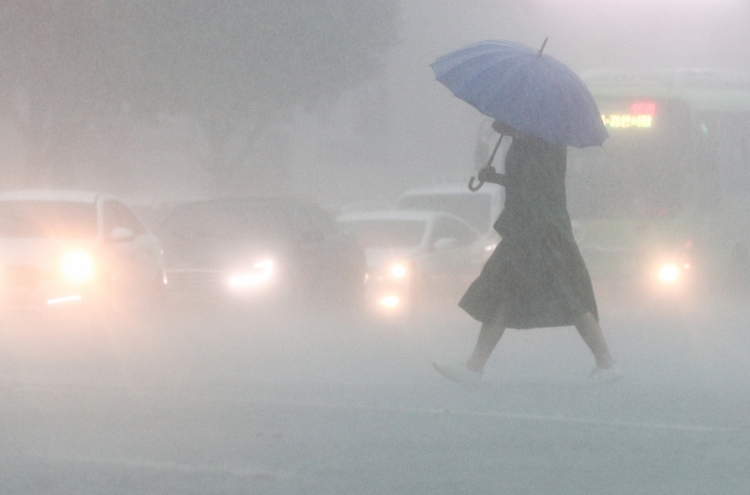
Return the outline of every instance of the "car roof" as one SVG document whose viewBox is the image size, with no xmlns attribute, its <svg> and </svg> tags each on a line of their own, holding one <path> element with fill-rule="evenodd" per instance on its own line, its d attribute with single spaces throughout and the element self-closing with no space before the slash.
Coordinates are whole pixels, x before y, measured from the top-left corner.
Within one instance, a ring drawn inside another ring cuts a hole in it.
<svg viewBox="0 0 750 495">
<path fill-rule="evenodd" d="M 483 188 L 475 192 L 470 191 L 465 183 L 453 183 L 451 184 L 444 184 L 413 188 L 405 190 L 400 196 L 401 197 L 416 195 L 461 194 L 483 194 L 494 195 L 499 194 L 501 190 L 500 186 L 492 184 L 485 184 Z"/>
<path fill-rule="evenodd" d="M 23 190 L 0 192 L 0 201 L 59 201 L 88 203 L 95 204 L 98 198 L 106 195 L 90 191 L 81 191 L 57 189 L 42 189 L 38 190 Z"/>
<path fill-rule="evenodd" d="M 338 217 L 337 220 L 342 222 L 351 221 L 380 220 L 423 221 L 428 222 L 440 217 L 448 217 L 454 219 L 471 228 L 471 226 L 461 218 L 449 213 L 421 210 L 380 210 L 376 211 L 358 212 L 347 213 Z"/>
<path fill-rule="evenodd" d="M 313 205 L 314 203 L 299 197 L 267 196 L 246 196 L 244 197 L 227 197 L 177 201 L 173 202 L 174 207 L 177 208 L 184 206 L 195 205 L 225 204 L 230 205 L 234 204 L 261 205 L 268 205 L 286 207 L 301 205 Z"/>
</svg>

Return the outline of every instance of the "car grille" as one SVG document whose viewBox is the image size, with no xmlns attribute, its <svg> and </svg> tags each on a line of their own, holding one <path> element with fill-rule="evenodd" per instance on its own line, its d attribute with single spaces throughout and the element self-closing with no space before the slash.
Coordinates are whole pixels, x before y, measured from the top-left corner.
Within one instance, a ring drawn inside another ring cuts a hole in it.
<svg viewBox="0 0 750 495">
<path fill-rule="evenodd" d="M 167 271 L 167 278 L 168 282 L 167 287 L 169 291 L 212 291 L 223 290 L 225 283 L 225 276 L 221 271 L 192 269 L 190 270 L 181 270 Z"/>
</svg>

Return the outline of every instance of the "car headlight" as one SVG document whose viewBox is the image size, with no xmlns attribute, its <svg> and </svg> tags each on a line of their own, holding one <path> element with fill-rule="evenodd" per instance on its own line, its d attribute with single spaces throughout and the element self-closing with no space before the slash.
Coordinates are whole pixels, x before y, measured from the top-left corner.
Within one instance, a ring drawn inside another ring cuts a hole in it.
<svg viewBox="0 0 750 495">
<path fill-rule="evenodd" d="M 62 274 L 66 280 L 72 283 L 84 283 L 93 280 L 96 272 L 96 264 L 92 255 L 87 251 L 80 249 L 76 249 L 67 252 L 62 258 L 61 267 Z"/>
<path fill-rule="evenodd" d="M 401 302 L 401 298 L 396 295 L 385 295 L 378 300 L 378 304 L 383 307 L 388 308 L 396 308 Z"/>
<path fill-rule="evenodd" d="M 670 263 L 661 265 L 658 271 L 658 279 L 665 283 L 673 283 L 679 280 L 681 273 L 680 268 L 676 264 Z"/>
<path fill-rule="evenodd" d="M 403 263 L 395 263 L 388 268 L 388 275 L 392 278 L 397 279 L 401 279 L 405 278 L 408 274 L 409 270 L 407 265 Z"/>
<path fill-rule="evenodd" d="M 692 265 L 688 262 L 668 262 L 670 263 L 665 263 L 659 266 L 657 273 L 658 280 L 667 284 L 672 284 L 677 282 L 691 270 Z"/>
<path fill-rule="evenodd" d="M 378 265 L 370 268 L 365 280 L 366 283 L 398 283 L 396 284 L 406 283 L 412 277 L 413 267 L 407 262 L 398 261 Z"/>
<path fill-rule="evenodd" d="M 271 280 L 274 270 L 274 262 L 271 260 L 264 260 L 254 264 L 251 269 L 244 271 L 238 272 L 230 276 L 229 281 L 230 288 L 241 289 L 250 288 L 266 284 Z"/>
</svg>

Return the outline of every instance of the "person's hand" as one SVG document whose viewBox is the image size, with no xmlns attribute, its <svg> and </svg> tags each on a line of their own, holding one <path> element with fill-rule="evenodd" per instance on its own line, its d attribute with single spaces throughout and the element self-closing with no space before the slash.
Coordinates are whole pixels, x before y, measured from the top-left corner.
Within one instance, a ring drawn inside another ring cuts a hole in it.
<svg viewBox="0 0 750 495">
<path fill-rule="evenodd" d="M 497 175 L 496 170 L 491 166 L 480 169 L 477 175 L 478 180 L 482 182 L 493 182 L 494 175 Z"/>
<path fill-rule="evenodd" d="M 503 174 L 498 174 L 493 166 L 488 166 L 483 168 L 478 172 L 477 177 L 479 181 L 484 182 L 498 184 L 502 184 L 503 178 Z"/>
</svg>

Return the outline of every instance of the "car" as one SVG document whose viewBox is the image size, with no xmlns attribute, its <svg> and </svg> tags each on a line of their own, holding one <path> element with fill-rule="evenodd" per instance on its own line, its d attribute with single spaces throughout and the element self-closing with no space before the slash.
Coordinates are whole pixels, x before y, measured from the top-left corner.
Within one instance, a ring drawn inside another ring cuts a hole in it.
<svg viewBox="0 0 750 495">
<path fill-rule="evenodd" d="M 450 213 L 463 219 L 473 227 L 489 242 L 497 243 L 500 239 L 498 234 L 494 231 L 493 226 L 503 208 L 504 200 L 504 190 L 501 186 L 494 184 L 485 184 L 480 190 L 471 192 L 465 184 L 452 183 L 425 187 L 408 189 L 399 196 L 395 206 L 395 210 L 423 210 Z"/>
<path fill-rule="evenodd" d="M 175 206 L 158 230 L 164 242 L 169 293 L 178 301 L 201 301 L 222 302 L 241 309 L 282 308 L 286 311 L 305 309 L 341 311 L 355 311 L 362 301 L 366 269 L 364 251 L 355 241 L 341 233 L 332 215 L 313 202 L 298 197 L 240 197 L 181 202 Z"/>
<path fill-rule="evenodd" d="M 476 278 L 495 245 L 489 243 L 468 223 L 455 215 L 439 212 L 382 210 L 378 211 L 343 214 L 337 220 L 341 229 L 358 240 L 364 247 L 368 270 L 366 289 L 366 302 L 369 309 L 390 314 L 422 314 L 434 304 L 447 300 L 455 303 L 471 282 Z"/>
<path fill-rule="evenodd" d="M 165 280 L 161 245 L 157 238 L 147 230 L 127 206 L 114 196 L 95 192 L 59 190 L 25 190 L 0 193 L 0 281 L 2 308 L 6 310 L 30 309 L 81 308 L 108 310 L 155 301 L 163 289 Z"/>
</svg>

